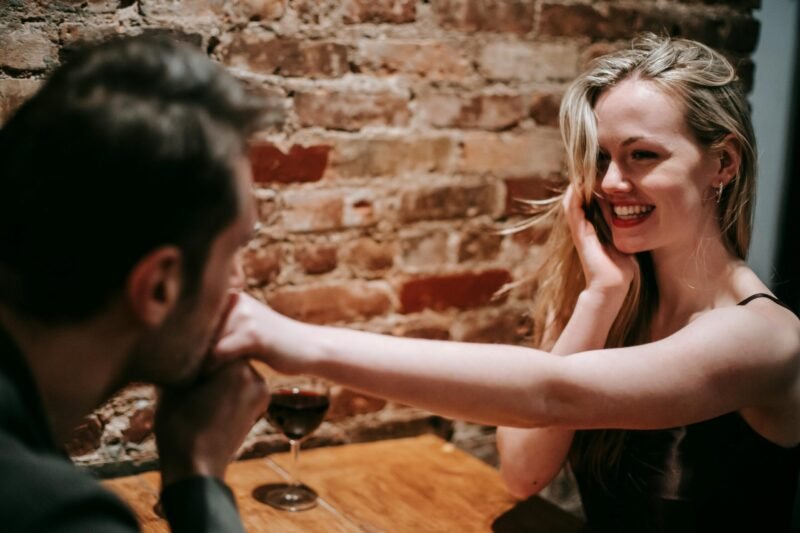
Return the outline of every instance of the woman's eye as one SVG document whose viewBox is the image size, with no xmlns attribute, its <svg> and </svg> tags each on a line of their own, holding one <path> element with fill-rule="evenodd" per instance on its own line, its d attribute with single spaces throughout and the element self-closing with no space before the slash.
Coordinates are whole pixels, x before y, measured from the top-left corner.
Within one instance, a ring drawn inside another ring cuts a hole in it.
<svg viewBox="0 0 800 533">
<path fill-rule="evenodd" d="M 640 160 L 653 159 L 657 158 L 657 154 L 653 152 L 649 151 L 641 150 L 637 150 L 632 152 L 631 157 L 635 160 Z"/>
<path fill-rule="evenodd" d="M 609 158 L 608 154 L 600 153 L 599 152 L 597 159 L 597 166 L 598 170 L 605 170 L 608 166 L 610 158 Z"/>
</svg>

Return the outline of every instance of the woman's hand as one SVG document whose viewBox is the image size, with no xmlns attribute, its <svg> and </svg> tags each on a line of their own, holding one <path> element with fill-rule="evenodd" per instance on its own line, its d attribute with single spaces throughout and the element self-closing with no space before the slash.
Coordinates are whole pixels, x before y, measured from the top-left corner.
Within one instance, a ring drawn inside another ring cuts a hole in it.
<svg viewBox="0 0 800 533">
<path fill-rule="evenodd" d="M 586 280 L 586 289 L 606 295 L 620 292 L 625 296 L 637 270 L 637 264 L 634 256 L 621 253 L 612 244 L 602 245 L 593 225 L 586 217 L 581 198 L 573 185 L 568 185 L 562 204 L 564 208 L 574 244 L 578 253 Z"/>
<path fill-rule="evenodd" d="M 243 358 L 254 358 L 263 361 L 281 373 L 291 374 L 302 371 L 302 345 L 305 333 L 302 328 L 311 327 L 290 319 L 274 311 L 266 305 L 244 293 L 232 294 L 232 301 L 224 321 L 217 336 L 217 340 L 211 359 L 212 367 L 234 359 Z"/>
</svg>

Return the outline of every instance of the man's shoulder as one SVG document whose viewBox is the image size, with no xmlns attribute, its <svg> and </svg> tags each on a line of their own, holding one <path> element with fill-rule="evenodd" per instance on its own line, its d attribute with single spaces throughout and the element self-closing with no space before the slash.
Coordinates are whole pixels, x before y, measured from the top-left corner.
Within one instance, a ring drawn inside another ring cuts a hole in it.
<svg viewBox="0 0 800 533">
<path fill-rule="evenodd" d="M 97 513 L 136 526 L 136 522 L 128 508 L 113 494 L 105 489 L 89 474 L 78 469 L 65 458 L 54 453 L 42 453 L 29 448 L 17 438 L 0 429 L 0 522 L 11 531 L 34 531 L 51 521 L 70 520 L 69 515 L 80 509 L 83 513 Z"/>
</svg>

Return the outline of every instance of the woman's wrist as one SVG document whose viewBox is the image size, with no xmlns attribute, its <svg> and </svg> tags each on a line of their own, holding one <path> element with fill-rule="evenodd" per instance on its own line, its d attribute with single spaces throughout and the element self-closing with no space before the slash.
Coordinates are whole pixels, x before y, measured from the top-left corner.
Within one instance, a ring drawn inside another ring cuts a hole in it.
<svg viewBox="0 0 800 533">
<path fill-rule="evenodd" d="M 326 343 L 325 327 L 305 323 L 283 316 L 283 320 L 278 326 L 277 331 L 268 335 L 273 338 L 266 351 L 266 362 L 280 372 L 289 374 L 312 373 L 314 364 L 320 360 Z"/>
<path fill-rule="evenodd" d="M 578 301 L 578 305 L 593 307 L 604 312 L 613 311 L 615 315 L 621 308 L 627 294 L 627 289 L 601 287 L 587 287 L 579 293 Z"/>
</svg>

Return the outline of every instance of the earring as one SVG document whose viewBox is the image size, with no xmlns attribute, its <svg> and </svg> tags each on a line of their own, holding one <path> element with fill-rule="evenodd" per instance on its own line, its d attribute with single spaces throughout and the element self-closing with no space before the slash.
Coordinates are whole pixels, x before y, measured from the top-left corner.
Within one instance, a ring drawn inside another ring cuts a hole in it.
<svg viewBox="0 0 800 533">
<path fill-rule="evenodd" d="M 716 192 L 716 203 L 720 204 L 722 196 L 724 187 L 724 183 L 723 182 L 719 182 L 717 191 Z"/>
</svg>

